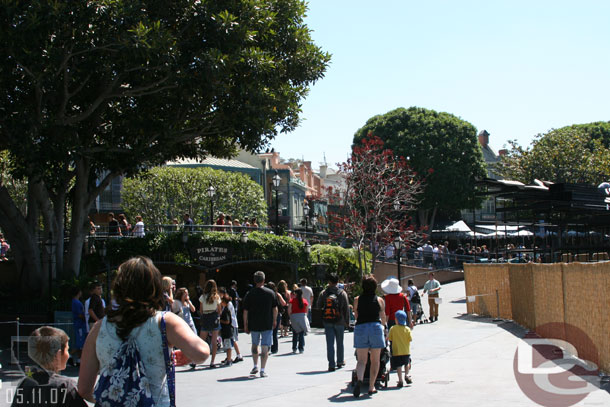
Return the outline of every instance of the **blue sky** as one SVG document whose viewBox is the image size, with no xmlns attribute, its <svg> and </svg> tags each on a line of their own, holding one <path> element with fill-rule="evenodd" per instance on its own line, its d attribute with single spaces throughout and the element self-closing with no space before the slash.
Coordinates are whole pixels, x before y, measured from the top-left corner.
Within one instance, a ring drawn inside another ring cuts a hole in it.
<svg viewBox="0 0 610 407">
<path fill-rule="evenodd" d="M 529 145 L 536 134 L 571 124 L 610 120 L 610 0 L 553 1 L 529 0 L 447 0 L 443 1 L 381 0 L 376 2 L 359 0 L 310 0 L 306 23 L 312 31 L 313 41 L 333 56 L 325 77 L 314 85 L 303 104 L 302 125 L 292 133 L 280 135 L 270 144 L 285 158 L 305 158 L 316 168 L 325 155 L 330 166 L 346 160 L 354 133 L 371 117 L 399 107 L 417 106 L 451 113 L 490 133 L 490 145 L 496 151 L 515 138 L 522 145 Z"/>
</svg>

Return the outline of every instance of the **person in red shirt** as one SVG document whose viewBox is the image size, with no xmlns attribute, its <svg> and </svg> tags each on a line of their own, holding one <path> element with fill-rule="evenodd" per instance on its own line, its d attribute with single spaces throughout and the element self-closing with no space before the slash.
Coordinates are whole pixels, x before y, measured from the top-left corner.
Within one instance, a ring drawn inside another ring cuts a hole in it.
<svg viewBox="0 0 610 407">
<path fill-rule="evenodd" d="M 408 299 L 406 295 L 402 293 L 402 289 L 397 278 L 390 277 L 381 283 L 381 288 L 385 295 L 384 299 L 385 301 L 385 312 L 388 323 L 388 329 L 396 324 L 395 315 L 396 311 L 403 310 L 407 315 L 407 321 L 409 326 L 413 329 L 413 325 L 411 315 L 411 307 Z"/>
<path fill-rule="evenodd" d="M 309 329 L 309 321 L 307 317 L 308 305 L 309 307 L 308 301 L 303 298 L 303 292 L 300 288 L 293 291 L 295 295 L 289 302 L 288 310 L 290 317 L 293 334 L 292 345 L 292 349 L 293 353 L 296 353 L 298 344 L 299 353 L 303 353 L 305 342 L 304 335 Z"/>
</svg>

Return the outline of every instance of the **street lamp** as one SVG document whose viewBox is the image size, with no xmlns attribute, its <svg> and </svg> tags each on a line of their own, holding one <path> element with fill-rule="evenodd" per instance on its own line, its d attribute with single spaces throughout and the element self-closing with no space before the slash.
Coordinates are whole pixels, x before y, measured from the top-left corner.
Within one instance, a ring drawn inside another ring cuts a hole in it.
<svg viewBox="0 0 610 407">
<path fill-rule="evenodd" d="M 402 287 L 401 276 L 401 269 L 400 265 L 401 259 L 401 253 L 402 245 L 403 241 L 399 235 L 395 238 L 395 239 L 393 243 L 397 254 L 397 269 L 399 285 Z"/>
<path fill-rule="evenodd" d="M 278 202 L 279 194 L 279 187 L 281 182 L 281 178 L 277 172 L 276 170 L 274 177 L 273 175 L 272 180 L 275 189 L 276 191 L 275 208 L 276 216 L 276 235 L 279 235 L 279 200 Z"/>
<path fill-rule="evenodd" d="M 211 185 L 210 185 L 207 191 L 207 194 L 210 199 L 210 225 L 213 225 L 214 223 L 213 218 L 214 214 L 213 207 L 213 200 L 215 193 L 215 188 Z"/>
<path fill-rule="evenodd" d="M 102 245 L 100 249 L 99 248 L 99 253 L 105 266 L 106 266 L 106 281 L 107 285 L 106 294 L 106 303 L 109 304 L 110 286 L 110 269 L 109 265 L 106 261 L 107 250 L 106 243 L 102 241 Z"/>
<path fill-rule="evenodd" d="M 308 225 L 309 209 L 310 209 L 307 203 L 307 201 L 304 206 L 303 211 L 305 218 L 305 234 L 307 237 L 308 229 Z"/>
<path fill-rule="evenodd" d="M 311 252 L 311 246 L 308 240 L 307 242 L 306 240 L 304 248 L 306 254 L 309 255 Z"/>
</svg>

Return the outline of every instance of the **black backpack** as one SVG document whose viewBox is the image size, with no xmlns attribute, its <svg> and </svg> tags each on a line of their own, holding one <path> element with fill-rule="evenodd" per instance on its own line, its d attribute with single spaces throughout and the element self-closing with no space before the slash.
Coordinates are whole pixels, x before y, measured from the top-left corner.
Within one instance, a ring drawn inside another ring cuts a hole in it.
<svg viewBox="0 0 610 407">
<path fill-rule="evenodd" d="M 338 322 L 341 318 L 341 316 L 339 304 L 339 300 L 338 296 L 343 292 L 340 289 L 336 294 L 332 292 L 329 292 L 326 297 L 323 308 L 323 320 L 326 322 L 334 323 Z"/>
<path fill-rule="evenodd" d="M 421 304 L 421 299 L 419 294 L 417 290 L 413 290 L 413 293 L 410 301 L 412 302 L 410 303 Z"/>
</svg>

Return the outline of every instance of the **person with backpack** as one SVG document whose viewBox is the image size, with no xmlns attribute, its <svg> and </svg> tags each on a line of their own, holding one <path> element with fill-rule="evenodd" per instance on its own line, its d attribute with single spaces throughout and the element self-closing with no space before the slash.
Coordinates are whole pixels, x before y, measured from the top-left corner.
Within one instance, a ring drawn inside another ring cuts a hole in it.
<svg viewBox="0 0 610 407">
<path fill-rule="evenodd" d="M 327 288 L 320 294 L 317 304 L 322 310 L 322 316 L 326 339 L 327 349 L 328 371 L 332 371 L 345 365 L 344 354 L 344 329 L 349 326 L 349 305 L 347 293 L 343 289 L 339 289 L 337 286 L 339 280 L 337 274 L 331 273 L 327 277 L 328 284 Z M 336 353 L 336 363 L 335 360 L 335 341 L 337 346 Z"/>
<path fill-rule="evenodd" d="M 202 363 L 209 357 L 210 351 L 208 345 L 194 333 L 183 319 L 171 312 L 161 312 L 164 302 L 160 272 L 148 257 L 139 256 L 129 259 L 120 265 L 113 286 L 113 292 L 118 308 L 109 311 L 104 318 L 96 323 L 87 338 L 83 351 L 78 383 L 78 393 L 86 400 L 93 402 L 98 406 L 124 406 L 129 405 L 166 407 L 175 405 L 175 381 L 171 349 L 177 346 L 193 363 Z M 98 372 L 100 376 L 95 386 Z"/>
<path fill-rule="evenodd" d="M 421 317 L 423 313 L 421 302 L 421 298 L 415 285 L 413 280 L 409 278 L 408 282 L 407 293 L 409 301 L 411 305 L 413 316 L 412 320 L 414 324 L 421 321 Z"/>
</svg>

